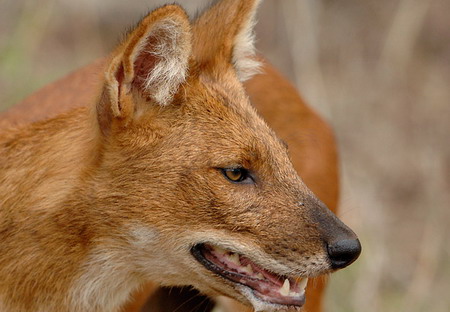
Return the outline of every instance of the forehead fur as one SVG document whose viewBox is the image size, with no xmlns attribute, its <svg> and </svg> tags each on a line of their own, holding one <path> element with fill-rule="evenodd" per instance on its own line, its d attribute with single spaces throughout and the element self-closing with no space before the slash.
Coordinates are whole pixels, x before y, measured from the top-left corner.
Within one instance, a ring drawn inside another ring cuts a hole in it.
<svg viewBox="0 0 450 312">
<path fill-rule="evenodd" d="M 206 75 L 189 82 L 183 93 L 186 97 L 184 108 L 185 114 L 190 116 L 188 127 L 190 131 L 197 129 L 196 133 L 203 143 L 210 146 L 211 150 L 219 151 L 215 158 L 224 161 L 233 157 L 237 160 L 261 160 L 270 161 L 279 158 L 287 159 L 286 148 L 266 123 L 258 114 L 248 98 L 242 86 L 237 80 L 226 83 L 212 79 Z M 224 147 L 218 149 L 216 145 Z"/>
</svg>

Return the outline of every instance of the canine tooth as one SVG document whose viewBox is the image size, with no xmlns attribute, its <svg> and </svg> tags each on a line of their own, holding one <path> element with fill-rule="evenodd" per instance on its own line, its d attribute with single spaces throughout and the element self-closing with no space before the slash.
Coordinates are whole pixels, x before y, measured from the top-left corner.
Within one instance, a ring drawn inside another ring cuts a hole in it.
<svg viewBox="0 0 450 312">
<path fill-rule="evenodd" d="M 241 266 L 240 259 L 239 260 L 239 255 L 235 253 L 232 253 L 232 254 L 228 256 L 229 261 L 237 265 Z"/>
<path fill-rule="evenodd" d="M 245 267 L 243 267 L 243 271 L 249 274 L 253 274 L 253 270 L 251 265 L 249 264 Z"/>
<path fill-rule="evenodd" d="M 305 278 L 299 283 L 298 287 L 300 287 L 298 288 L 304 291 L 306 289 L 308 281 L 308 278 Z"/>
<path fill-rule="evenodd" d="M 257 278 L 263 280 L 266 278 L 259 272 L 255 275 L 256 277 Z"/>
<path fill-rule="evenodd" d="M 279 293 L 283 296 L 288 296 L 290 293 L 290 283 L 288 279 L 285 279 L 283 286 L 280 288 Z"/>
<path fill-rule="evenodd" d="M 304 292 L 304 291 L 300 292 L 289 292 L 289 297 L 297 297 L 301 296 Z"/>
<path fill-rule="evenodd" d="M 214 251 L 221 255 L 223 255 L 227 253 L 228 252 L 224 249 L 218 246 L 215 246 L 214 249 Z"/>
</svg>

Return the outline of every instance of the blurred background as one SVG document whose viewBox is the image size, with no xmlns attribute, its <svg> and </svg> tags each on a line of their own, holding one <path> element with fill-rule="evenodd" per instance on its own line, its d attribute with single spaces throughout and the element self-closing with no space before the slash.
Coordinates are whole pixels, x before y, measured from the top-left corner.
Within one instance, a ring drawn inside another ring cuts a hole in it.
<svg viewBox="0 0 450 312">
<path fill-rule="evenodd" d="M 341 218 L 357 232 L 363 244 L 363 253 L 355 264 L 332 276 L 326 303 L 327 311 L 408 311 L 447 312 L 450 306 L 450 13 L 450 0 L 265 0 L 259 12 L 257 31 L 258 49 L 295 84 L 309 104 L 318 110 L 334 127 L 340 147 L 343 190 L 341 200 Z M 124 31 L 155 5 L 166 1 L 139 0 L 131 1 L 109 0 L 0 0 L 0 110 L 4 110 L 44 85 L 97 58 L 106 55 L 120 39 Z M 205 1 L 180 1 L 192 14 L 204 5 Z"/>
</svg>

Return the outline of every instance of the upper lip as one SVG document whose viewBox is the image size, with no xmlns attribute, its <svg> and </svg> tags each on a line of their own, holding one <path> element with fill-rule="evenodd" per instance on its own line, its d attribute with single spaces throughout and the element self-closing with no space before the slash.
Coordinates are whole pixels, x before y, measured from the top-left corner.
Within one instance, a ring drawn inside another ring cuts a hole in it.
<svg viewBox="0 0 450 312">
<path fill-rule="evenodd" d="M 303 306 L 305 302 L 305 295 L 304 290 L 307 280 L 306 278 L 294 278 L 276 274 L 269 271 L 261 267 L 246 257 L 209 244 L 197 244 L 191 250 L 192 255 L 203 265 L 208 269 L 234 283 L 240 284 L 250 288 L 255 296 L 262 300 L 272 304 L 299 306 Z M 225 255 L 219 259 L 221 254 Z"/>
</svg>

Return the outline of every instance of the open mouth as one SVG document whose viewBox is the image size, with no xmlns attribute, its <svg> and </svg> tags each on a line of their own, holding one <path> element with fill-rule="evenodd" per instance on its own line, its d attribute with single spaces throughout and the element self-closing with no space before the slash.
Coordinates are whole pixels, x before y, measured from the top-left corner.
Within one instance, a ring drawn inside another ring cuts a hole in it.
<svg viewBox="0 0 450 312">
<path fill-rule="evenodd" d="M 267 303 L 300 307 L 304 305 L 305 301 L 305 290 L 308 278 L 294 278 L 275 274 L 259 266 L 246 257 L 237 253 L 232 252 L 219 247 L 208 244 L 197 244 L 191 250 L 193 256 L 209 270 L 233 282 L 247 287 L 251 289 L 254 296 Z"/>
</svg>

